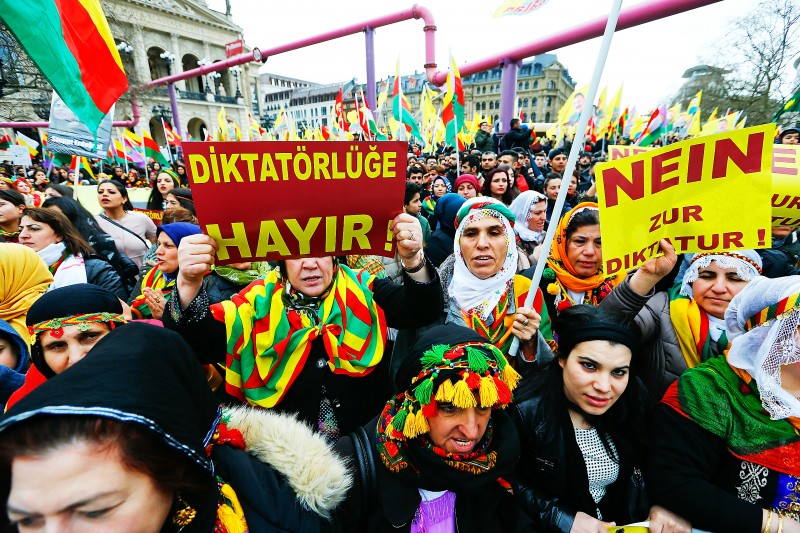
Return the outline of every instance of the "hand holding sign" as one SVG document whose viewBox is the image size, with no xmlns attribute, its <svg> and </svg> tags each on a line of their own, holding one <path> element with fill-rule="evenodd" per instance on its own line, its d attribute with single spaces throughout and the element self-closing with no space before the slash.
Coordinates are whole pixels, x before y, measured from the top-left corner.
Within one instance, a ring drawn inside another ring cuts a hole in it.
<svg viewBox="0 0 800 533">
<path fill-rule="evenodd" d="M 396 216 L 392 223 L 391 227 L 394 238 L 397 243 L 397 252 L 406 268 L 411 270 L 418 265 L 421 259 L 421 254 L 423 238 L 421 226 L 417 218 L 405 213 Z"/>
<path fill-rule="evenodd" d="M 185 236 L 181 241 L 178 251 L 178 257 L 179 271 L 176 283 L 179 297 L 179 302 L 181 309 L 185 309 L 199 292 L 205 273 L 212 269 L 214 264 L 218 245 L 211 237 L 203 234 Z"/>
</svg>

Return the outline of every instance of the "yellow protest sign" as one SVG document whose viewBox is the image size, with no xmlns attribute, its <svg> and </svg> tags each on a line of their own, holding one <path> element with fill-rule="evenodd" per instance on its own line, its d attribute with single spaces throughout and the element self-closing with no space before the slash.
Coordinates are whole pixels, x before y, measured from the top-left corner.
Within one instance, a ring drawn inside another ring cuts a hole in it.
<svg viewBox="0 0 800 533">
<path fill-rule="evenodd" d="M 772 191 L 772 226 L 787 226 L 800 227 L 800 146 L 794 145 L 775 145 L 773 149 L 773 155 L 772 174 L 773 178 Z"/>
<path fill-rule="evenodd" d="M 772 186 L 772 226 L 789 226 L 800 227 L 800 146 L 788 145 L 773 145 Z M 611 161 L 652 150 L 654 148 L 628 145 L 609 145 L 608 159 Z"/>
<path fill-rule="evenodd" d="M 691 139 L 599 165 L 596 172 L 605 268 L 608 274 L 636 268 L 658 253 L 660 239 L 667 237 L 679 253 L 762 248 L 768 246 L 771 206 L 772 139 L 774 135 L 774 123 L 730 132 Z"/>
</svg>

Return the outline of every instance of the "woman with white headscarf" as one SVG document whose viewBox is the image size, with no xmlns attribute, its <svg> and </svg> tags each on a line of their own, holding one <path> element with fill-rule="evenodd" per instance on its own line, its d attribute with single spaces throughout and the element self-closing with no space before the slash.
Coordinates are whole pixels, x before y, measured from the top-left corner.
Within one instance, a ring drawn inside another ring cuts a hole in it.
<svg viewBox="0 0 800 533">
<path fill-rule="evenodd" d="M 762 264 L 760 256 L 753 250 L 703 253 L 690 256 L 690 265 L 683 278 L 667 291 L 653 293 L 654 286 L 672 270 L 677 258 L 671 245 L 665 240 L 661 245 L 665 255 L 651 265 L 640 269 L 626 280 L 617 285 L 600 305 L 614 308 L 635 316 L 635 321 L 642 331 L 642 348 L 634 361 L 634 366 L 650 392 L 656 397 L 660 397 L 671 383 L 687 370 L 724 352 L 730 346 L 724 316 L 730 302 L 749 282 L 761 274 Z"/>
<path fill-rule="evenodd" d="M 649 460 L 648 488 L 655 501 L 686 518 L 697 528 L 714 531 L 787 533 L 800 531 L 800 386 L 800 275 L 775 279 L 760 277 L 753 280 L 732 300 L 725 314 L 728 335 L 732 342 L 728 355 L 720 355 L 688 371 L 669 388 L 656 415 Z"/>
<path fill-rule="evenodd" d="M 454 253 L 440 265 L 439 270 L 445 295 L 445 322 L 466 326 L 476 331 L 507 354 L 514 336 L 520 340 L 521 353 L 527 359 L 552 357 L 546 341 L 552 340 L 549 317 L 541 293 L 538 289 L 532 308 L 523 305 L 532 284 L 530 279 L 516 274 L 518 256 L 513 225 L 516 217 L 504 204 L 491 198 L 477 197 L 464 202 L 455 219 L 456 232 L 453 247 Z"/>
<path fill-rule="evenodd" d="M 513 200 L 509 208 L 515 217 L 514 231 L 517 237 L 516 242 L 520 257 L 518 270 L 522 270 L 536 263 L 538 256 L 537 248 L 544 240 L 547 228 L 546 219 L 547 197 L 536 191 L 529 190 L 523 192 Z"/>
</svg>

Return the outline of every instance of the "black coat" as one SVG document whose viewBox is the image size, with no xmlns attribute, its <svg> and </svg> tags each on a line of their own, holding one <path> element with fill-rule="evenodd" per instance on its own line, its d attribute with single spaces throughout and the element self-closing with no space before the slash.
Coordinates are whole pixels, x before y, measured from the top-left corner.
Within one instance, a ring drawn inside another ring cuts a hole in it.
<svg viewBox="0 0 800 533">
<path fill-rule="evenodd" d="M 300 418 L 316 428 L 319 417 L 321 399 L 326 398 L 330 401 L 342 436 L 350 433 L 379 413 L 393 389 L 389 375 L 392 355 L 387 351 L 379 364 L 367 375 L 357 378 L 331 372 L 327 364 L 328 358 L 322 336 L 312 341 L 310 352 L 299 374 L 279 404 L 273 407 L 280 411 L 297 413 Z M 404 271 L 402 286 L 387 279 L 376 279 L 373 288 L 375 302 L 384 311 L 388 326 L 400 329 L 421 327 L 433 323 L 439 316 L 443 305 L 441 287 L 437 272 L 428 265 L 429 273 L 435 278 L 425 285 L 415 282 Z M 179 332 L 193 349 L 201 364 L 224 363 L 226 354 L 226 338 L 225 325 L 217 321 L 208 312 L 200 321 L 190 324 L 177 324 L 168 310 L 162 318 L 165 327 Z"/>
<path fill-rule="evenodd" d="M 108 290 L 115 294 L 119 299 L 126 300 L 128 293 L 119 275 L 110 264 L 101 259 L 93 258 L 89 258 L 84 260 L 87 279 L 87 283 L 93 284 Z"/>
<path fill-rule="evenodd" d="M 552 402 L 546 393 L 529 395 L 510 409 L 510 414 L 517 424 L 521 438 L 522 452 L 518 470 L 517 489 L 525 509 L 534 520 L 538 531 L 569 532 L 578 511 L 596 517 L 598 507 L 604 520 L 624 524 L 633 523 L 646 518 L 650 506 L 643 499 L 643 481 L 638 467 L 641 463 L 639 451 L 626 437 L 616 432 L 609 432 L 619 456 L 619 473 L 617 481 L 608 486 L 605 496 L 596 505 L 589 491 L 588 476 L 583 456 L 577 443 L 572 422 L 565 404 Z"/>
<path fill-rule="evenodd" d="M 372 476 L 365 475 L 365 468 L 358 460 L 354 445 L 354 436 L 345 436 L 337 442 L 336 449 L 342 457 L 350 461 L 356 470 L 353 484 L 344 503 L 337 509 L 335 521 L 338 531 L 345 532 L 393 533 L 410 531 L 414 515 L 422 502 L 418 487 L 408 484 L 392 473 L 383 465 L 373 444 L 365 447 L 366 461 L 375 472 Z M 456 497 L 455 509 L 456 529 L 459 533 L 518 533 L 534 531 L 529 519 L 521 510 L 512 495 L 495 482 L 485 484 L 478 492 L 461 492 L 454 490 Z M 377 417 L 363 428 L 369 434 L 374 434 L 377 421 Z M 497 411 L 492 417 L 505 417 L 506 423 L 510 423 L 505 412 Z M 371 486 L 364 487 L 365 482 Z"/>
</svg>

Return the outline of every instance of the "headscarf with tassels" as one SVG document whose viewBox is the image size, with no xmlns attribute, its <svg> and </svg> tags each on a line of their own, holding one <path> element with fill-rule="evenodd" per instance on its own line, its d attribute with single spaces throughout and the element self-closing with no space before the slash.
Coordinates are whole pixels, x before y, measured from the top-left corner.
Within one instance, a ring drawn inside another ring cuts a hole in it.
<svg viewBox="0 0 800 533">
<path fill-rule="evenodd" d="M 412 363 L 401 368 L 400 375 L 411 375 L 410 386 L 387 403 L 378 421 L 377 434 L 377 448 L 383 464 L 392 472 L 407 478 L 418 486 L 430 490 L 455 490 L 467 487 L 475 488 L 488 480 L 497 480 L 503 486 L 502 476 L 508 473 L 509 461 L 519 453 L 518 440 L 510 420 L 503 412 L 494 412 L 483 436 L 470 454 L 453 454 L 435 445 L 427 435 L 430 430 L 429 418 L 436 417 L 439 403 L 448 403 L 457 408 L 505 408 L 512 400 L 512 392 L 521 378 L 507 361 L 502 352 L 470 329 L 452 325 L 433 328 L 423 336 L 412 351 L 412 357 L 420 352 Z M 427 340 L 440 339 L 443 344 L 433 344 Z M 426 348 L 419 349 L 420 344 L 427 344 Z"/>
</svg>

